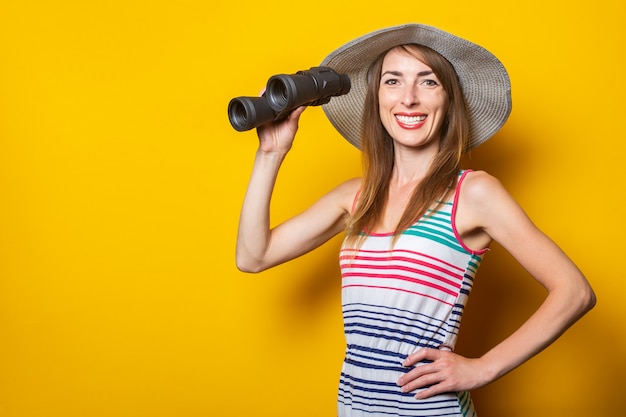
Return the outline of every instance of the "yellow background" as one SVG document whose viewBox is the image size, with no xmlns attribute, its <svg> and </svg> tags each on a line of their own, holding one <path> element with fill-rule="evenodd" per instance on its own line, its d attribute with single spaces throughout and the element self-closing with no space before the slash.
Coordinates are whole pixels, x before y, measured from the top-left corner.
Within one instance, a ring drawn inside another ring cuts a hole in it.
<svg viewBox="0 0 626 417">
<path fill-rule="evenodd" d="M 512 78 L 514 110 L 506 126 L 497 136 L 471 154 L 467 165 L 497 175 L 540 227 L 555 239 L 585 272 L 598 294 L 598 307 L 542 354 L 497 382 L 473 393 L 480 417 L 622 416 L 626 349 L 623 302 L 624 176 L 624 8 L 622 0 L 503 2 L 499 0 L 432 2 L 335 1 L 331 2 L 188 0 L 31 1 L 3 0 L 0 4 L 0 417 L 334 416 L 336 388 L 343 350 L 337 257 L 338 238 L 307 256 L 259 275 L 243 275 L 234 267 L 234 244 L 238 214 L 256 146 L 255 132 L 236 133 L 227 121 L 226 106 L 232 96 L 257 94 L 270 75 L 310 68 L 344 42 L 381 27 L 414 21 L 438 26 L 487 47 L 503 61 Z M 320 108 L 309 108 L 302 118 L 298 141 L 279 178 L 273 209 L 275 222 L 298 211 L 340 181 L 360 173 L 359 154 L 330 127 Z M 539 303 L 544 292 L 496 245 L 487 257 L 470 301 L 458 351 L 477 356 L 512 331 Z"/>
</svg>

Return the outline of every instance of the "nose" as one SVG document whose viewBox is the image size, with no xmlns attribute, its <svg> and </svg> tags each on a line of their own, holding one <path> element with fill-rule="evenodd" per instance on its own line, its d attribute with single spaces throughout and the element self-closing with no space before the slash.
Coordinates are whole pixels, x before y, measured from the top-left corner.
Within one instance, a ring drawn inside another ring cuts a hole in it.
<svg viewBox="0 0 626 417">
<path fill-rule="evenodd" d="M 402 102 L 405 106 L 409 107 L 414 105 L 418 103 L 419 101 L 417 87 L 411 85 L 407 85 L 405 89 L 402 100 Z"/>
</svg>

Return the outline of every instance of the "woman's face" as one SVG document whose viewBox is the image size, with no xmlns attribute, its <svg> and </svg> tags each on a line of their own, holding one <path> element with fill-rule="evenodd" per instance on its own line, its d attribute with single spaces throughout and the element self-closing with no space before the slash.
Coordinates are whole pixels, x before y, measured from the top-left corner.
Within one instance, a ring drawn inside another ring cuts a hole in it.
<svg viewBox="0 0 626 417">
<path fill-rule="evenodd" d="M 438 148 L 440 136 L 440 129 L 447 110 L 447 95 L 439 80 L 430 67 L 415 56 L 400 48 L 394 48 L 388 52 L 383 61 L 381 73 L 381 80 L 379 88 L 379 113 L 383 125 L 394 140 L 395 144 L 415 148 Z"/>
</svg>

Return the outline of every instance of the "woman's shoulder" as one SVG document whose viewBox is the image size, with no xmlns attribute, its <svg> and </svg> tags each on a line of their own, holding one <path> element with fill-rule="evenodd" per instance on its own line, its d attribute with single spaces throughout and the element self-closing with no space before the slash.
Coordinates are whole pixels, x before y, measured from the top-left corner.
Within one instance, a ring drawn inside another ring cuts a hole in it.
<svg viewBox="0 0 626 417">
<path fill-rule="evenodd" d="M 485 171 L 480 170 L 466 172 L 462 177 L 457 190 L 457 198 L 461 205 L 473 210 L 485 212 L 487 208 L 492 208 L 503 202 L 509 201 L 512 198 L 499 179 Z"/>
<path fill-rule="evenodd" d="M 494 176 L 483 170 L 468 170 L 463 173 L 461 188 L 463 190 L 463 194 L 471 198 L 475 198 L 480 200 L 488 197 L 493 194 L 494 191 L 500 191 L 504 189 L 502 183 Z"/>
<path fill-rule="evenodd" d="M 503 202 L 509 201 L 508 194 L 499 180 L 494 176 L 482 170 L 464 172 L 457 191 L 455 222 L 458 232 L 465 244 L 470 248 L 487 248 L 493 238 L 487 231 L 493 224 L 493 220 L 498 217 L 507 216 L 508 208 Z"/>
<path fill-rule="evenodd" d="M 460 187 L 459 198 L 460 202 L 458 207 L 463 207 L 466 213 L 473 213 L 480 218 L 483 223 L 490 223 L 494 217 L 509 216 L 519 211 L 520 207 L 498 178 L 484 171 L 473 171 L 467 173 Z"/>
<path fill-rule="evenodd" d="M 347 180 L 341 183 L 331 190 L 326 196 L 326 198 L 330 198 L 343 208 L 346 212 L 350 212 L 361 188 L 362 181 L 358 176 Z"/>
<path fill-rule="evenodd" d="M 360 188 L 362 183 L 362 178 L 360 177 L 355 177 L 347 180 L 343 182 L 340 186 L 344 186 L 355 190 Z"/>
<path fill-rule="evenodd" d="M 361 187 L 362 183 L 360 176 L 346 180 L 335 187 L 335 191 L 336 191 L 342 194 L 352 195 L 353 198 L 359 191 Z"/>
</svg>

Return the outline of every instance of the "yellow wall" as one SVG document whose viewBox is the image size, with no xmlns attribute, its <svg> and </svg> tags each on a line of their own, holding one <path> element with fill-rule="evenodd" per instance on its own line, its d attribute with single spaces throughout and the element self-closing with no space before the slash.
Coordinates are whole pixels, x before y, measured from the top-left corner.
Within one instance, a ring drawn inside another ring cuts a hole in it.
<svg viewBox="0 0 626 417">
<path fill-rule="evenodd" d="M 254 132 L 236 133 L 227 122 L 226 105 L 234 95 L 256 95 L 271 74 L 308 69 L 341 44 L 372 29 L 412 21 L 435 25 L 482 44 L 499 56 L 511 73 L 514 109 L 509 122 L 497 137 L 474 152 L 468 165 L 497 174 L 538 224 L 572 256 L 588 276 L 599 296 L 598 307 L 549 349 L 518 370 L 474 394 L 481 417 L 621 416 L 626 352 L 622 300 L 625 287 L 620 251 L 626 230 L 623 205 L 624 103 L 624 8 L 622 0 L 505 2 L 489 0 L 414 3 L 346 1 L 329 2 L 189 0 L 29 1 L 3 0 L 0 4 L 0 417 L 332 416 L 343 345 L 336 253 L 339 239 L 294 262 L 256 276 L 242 274 L 234 267 L 234 243 L 238 213 L 256 145 Z M 318 107 L 303 114 L 300 138 L 282 171 L 273 208 L 276 221 L 301 209 L 336 183 L 359 172 L 359 154 L 334 132 Z M 540 301 L 543 292 L 496 246 L 483 265 L 461 337 L 460 352 L 477 355 L 513 330 Z"/>
</svg>

